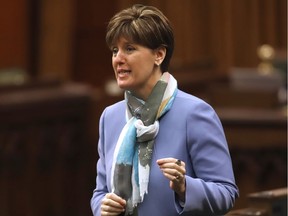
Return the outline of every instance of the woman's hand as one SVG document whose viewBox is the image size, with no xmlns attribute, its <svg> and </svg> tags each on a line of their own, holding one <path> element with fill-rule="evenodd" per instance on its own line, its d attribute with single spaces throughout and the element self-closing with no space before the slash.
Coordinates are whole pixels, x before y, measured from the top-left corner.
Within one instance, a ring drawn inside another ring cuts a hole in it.
<svg viewBox="0 0 288 216">
<path fill-rule="evenodd" d="M 101 206 L 101 216 L 114 215 L 118 215 L 124 212 L 125 212 L 126 201 L 120 197 L 113 193 L 107 193 L 102 201 Z"/>
<path fill-rule="evenodd" d="M 180 200 L 185 202 L 186 183 L 185 178 L 186 171 L 184 162 L 174 158 L 163 158 L 157 160 L 157 163 L 162 171 L 165 177 L 169 179 L 170 181 L 170 188 L 176 192 Z"/>
</svg>

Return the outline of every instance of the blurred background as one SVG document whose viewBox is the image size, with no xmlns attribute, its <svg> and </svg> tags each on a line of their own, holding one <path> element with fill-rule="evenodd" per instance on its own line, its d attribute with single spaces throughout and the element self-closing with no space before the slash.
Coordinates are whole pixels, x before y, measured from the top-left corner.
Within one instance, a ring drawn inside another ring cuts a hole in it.
<svg viewBox="0 0 288 216">
<path fill-rule="evenodd" d="M 106 106 L 124 98 L 122 92 L 117 87 L 111 65 L 111 54 L 105 44 L 105 31 L 107 23 L 113 14 L 135 3 L 142 3 L 156 6 L 164 12 L 171 21 L 175 31 L 176 47 L 170 70 L 178 81 L 179 88 L 197 96 L 208 102 L 214 107 L 222 122 L 228 141 L 233 163 L 236 180 L 240 190 L 240 198 L 236 201 L 235 210 L 251 207 L 252 203 L 249 195 L 253 193 L 287 187 L 287 14 L 287 0 L 281 0 L 142 0 L 108 0 L 99 2 L 94 0 L 1 0 L 0 13 L 0 216 L 35 216 L 92 215 L 89 202 L 95 187 L 98 132 L 98 121 L 101 113 Z"/>
</svg>

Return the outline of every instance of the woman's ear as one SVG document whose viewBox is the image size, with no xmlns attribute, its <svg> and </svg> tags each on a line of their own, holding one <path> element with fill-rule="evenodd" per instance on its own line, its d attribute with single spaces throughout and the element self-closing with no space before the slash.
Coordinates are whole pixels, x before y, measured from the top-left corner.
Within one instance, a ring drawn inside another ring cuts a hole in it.
<svg viewBox="0 0 288 216">
<path fill-rule="evenodd" d="M 161 46 L 155 50 L 155 54 L 156 58 L 155 59 L 155 63 L 157 66 L 161 65 L 161 64 L 165 58 L 166 54 L 166 48 L 163 46 Z"/>
</svg>

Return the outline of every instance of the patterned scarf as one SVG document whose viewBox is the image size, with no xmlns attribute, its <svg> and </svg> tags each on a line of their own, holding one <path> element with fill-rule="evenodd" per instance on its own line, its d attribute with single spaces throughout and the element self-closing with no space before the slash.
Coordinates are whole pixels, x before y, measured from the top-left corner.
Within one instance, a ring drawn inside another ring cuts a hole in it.
<svg viewBox="0 0 288 216">
<path fill-rule="evenodd" d="M 137 204 L 142 202 L 146 193 L 148 193 L 148 188 L 150 168 L 150 163 L 152 155 L 154 140 L 158 133 L 159 129 L 159 124 L 158 119 L 166 113 L 172 106 L 177 90 L 177 82 L 172 75 L 167 72 L 165 72 L 156 84 L 146 102 L 144 102 L 135 97 L 128 91 L 125 92 L 125 98 L 127 106 L 126 111 L 126 124 L 122 130 L 115 149 L 112 168 L 112 173 L 111 184 L 113 192 L 123 198 L 127 202 L 125 215 L 131 215 Z"/>
</svg>

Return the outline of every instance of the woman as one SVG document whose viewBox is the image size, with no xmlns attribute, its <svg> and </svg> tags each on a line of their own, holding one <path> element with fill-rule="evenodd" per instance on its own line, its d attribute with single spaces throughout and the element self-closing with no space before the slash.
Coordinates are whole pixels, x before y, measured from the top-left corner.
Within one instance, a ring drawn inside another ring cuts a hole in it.
<svg viewBox="0 0 288 216">
<path fill-rule="evenodd" d="M 97 165 L 96 187 L 91 200 L 91 207 L 94 215 L 129 215 L 152 216 L 197 215 L 219 215 L 224 214 L 232 208 L 238 193 L 234 178 L 229 152 L 221 124 L 213 109 L 204 101 L 177 89 L 177 82 L 171 74 L 167 71 L 174 47 L 173 31 L 167 18 L 156 8 L 151 6 L 135 5 L 116 14 L 110 21 L 107 28 L 106 41 L 112 52 L 112 64 L 119 87 L 125 90 L 125 100 L 108 107 L 103 112 L 100 119 L 100 133 L 98 146 L 99 158 Z"/>
</svg>

